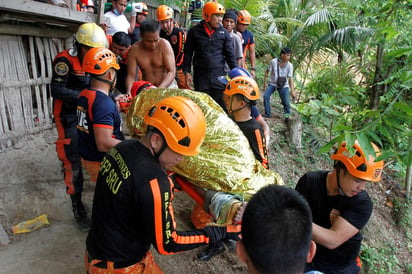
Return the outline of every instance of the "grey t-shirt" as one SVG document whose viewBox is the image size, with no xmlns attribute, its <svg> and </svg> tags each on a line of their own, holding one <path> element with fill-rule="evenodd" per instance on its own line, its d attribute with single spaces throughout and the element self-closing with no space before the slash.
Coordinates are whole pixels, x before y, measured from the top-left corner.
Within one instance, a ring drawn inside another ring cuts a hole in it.
<svg viewBox="0 0 412 274">
<path fill-rule="evenodd" d="M 234 31 L 230 32 L 230 37 L 231 35 L 234 50 L 234 54 L 236 61 L 236 63 L 239 58 L 243 58 L 243 50 L 242 43 L 239 36 L 235 33 L 233 32 Z M 228 65 L 226 63 L 225 66 L 225 72 L 228 73 L 229 73 L 230 69 Z"/>
<path fill-rule="evenodd" d="M 269 65 L 268 70 L 270 72 L 269 85 L 276 86 L 277 86 L 277 81 L 278 75 L 277 71 L 278 67 L 278 58 L 273 58 L 275 59 L 272 59 Z M 289 61 L 286 66 L 282 68 L 279 64 L 279 77 L 285 77 L 289 78 L 293 77 L 293 66 Z M 289 87 L 289 83 L 287 80 L 284 86 L 285 87 Z"/>
</svg>

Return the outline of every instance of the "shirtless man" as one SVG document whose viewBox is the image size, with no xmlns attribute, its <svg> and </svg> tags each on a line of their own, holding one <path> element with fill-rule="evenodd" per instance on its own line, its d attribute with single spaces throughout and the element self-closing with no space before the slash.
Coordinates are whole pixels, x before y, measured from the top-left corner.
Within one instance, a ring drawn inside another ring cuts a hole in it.
<svg viewBox="0 0 412 274">
<path fill-rule="evenodd" d="M 170 44 L 167 40 L 160 38 L 159 34 L 160 30 L 160 26 L 158 22 L 154 20 L 145 20 L 140 24 L 141 37 L 142 39 L 133 45 L 130 49 L 127 58 L 127 66 L 126 89 L 129 95 L 130 93 L 132 85 L 136 80 L 137 72 L 137 67 L 141 70 L 142 78 L 137 80 L 144 80 L 152 83 L 159 88 L 178 88 L 175 80 L 176 68 L 173 50 Z"/>
</svg>

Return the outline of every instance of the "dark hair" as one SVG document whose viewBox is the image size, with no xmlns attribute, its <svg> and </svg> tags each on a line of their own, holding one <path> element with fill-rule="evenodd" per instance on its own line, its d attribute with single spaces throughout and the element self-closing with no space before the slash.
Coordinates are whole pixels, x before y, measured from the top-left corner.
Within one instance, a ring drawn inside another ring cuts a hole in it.
<svg viewBox="0 0 412 274">
<path fill-rule="evenodd" d="M 140 31 L 141 37 L 147 32 L 154 33 L 156 32 L 160 32 L 160 25 L 158 21 L 156 20 L 150 19 L 143 21 L 140 25 Z"/>
<path fill-rule="evenodd" d="M 112 37 L 112 43 L 114 43 L 120 46 L 129 47 L 131 43 L 131 39 L 129 35 L 127 33 L 119 31 L 120 32 L 116 32 Z"/>
<path fill-rule="evenodd" d="M 292 53 L 291 49 L 289 47 L 285 47 L 281 49 L 281 54 L 288 54 Z"/>
<path fill-rule="evenodd" d="M 283 186 L 273 185 L 269 185 L 259 190 L 251 199 L 248 203 L 242 219 L 242 242 L 244 243 L 245 249 L 253 265 L 259 273 L 263 274 L 270 273 L 296 273 L 304 271 L 307 256 L 311 246 L 312 230 L 312 215 L 308 204 L 302 195 L 295 190 Z"/>
</svg>

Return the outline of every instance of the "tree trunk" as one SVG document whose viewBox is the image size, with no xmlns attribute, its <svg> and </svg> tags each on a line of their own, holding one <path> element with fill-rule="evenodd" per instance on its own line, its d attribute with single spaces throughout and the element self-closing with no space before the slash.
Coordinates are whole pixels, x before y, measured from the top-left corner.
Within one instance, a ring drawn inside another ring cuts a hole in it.
<svg viewBox="0 0 412 274">
<path fill-rule="evenodd" d="M 379 104 L 380 103 L 379 98 L 384 92 L 384 85 L 380 83 L 384 80 L 383 73 L 383 64 L 384 46 L 380 44 L 379 43 L 377 47 L 376 58 L 375 73 L 374 78 L 371 89 L 370 90 L 370 100 L 369 107 L 371 110 L 375 110 L 378 108 Z"/>
<path fill-rule="evenodd" d="M 289 144 L 293 144 L 298 150 L 302 149 L 302 134 L 303 130 L 302 121 L 299 115 L 298 114 L 294 114 L 294 115 L 290 117 L 287 124 L 289 139 Z"/>
</svg>

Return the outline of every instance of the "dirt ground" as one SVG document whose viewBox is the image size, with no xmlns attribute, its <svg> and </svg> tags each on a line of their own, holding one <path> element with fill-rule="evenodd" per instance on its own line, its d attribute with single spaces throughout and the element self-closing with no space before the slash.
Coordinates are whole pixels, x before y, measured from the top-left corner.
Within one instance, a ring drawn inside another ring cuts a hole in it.
<svg viewBox="0 0 412 274">
<path fill-rule="evenodd" d="M 8 232 L 9 244 L 0 246 L 0 273 L 85 273 L 83 257 L 86 233 L 78 230 L 74 223 L 69 196 L 66 195 L 61 166 L 56 154 L 54 142 L 57 136 L 55 129 L 23 138 L 13 147 L 0 152 L 0 225 Z M 364 244 L 379 251 L 386 245 L 394 245 L 393 254 L 381 254 L 382 261 L 388 256 L 394 256 L 403 265 L 412 265 L 411 251 L 412 245 L 395 223 L 392 210 L 387 203 L 387 190 L 393 188 L 393 183 L 386 180 L 380 184 L 371 184 L 369 192 L 375 204 L 375 208 L 372 217 L 364 231 Z M 165 273 L 248 273 L 233 251 L 228 250 L 207 262 L 199 261 L 196 256 L 200 249 L 167 256 L 162 256 L 152 249 L 155 259 Z M 272 118 L 268 122 L 272 130 L 271 143 L 269 147 L 271 168 L 279 172 L 288 186 L 292 186 L 303 173 L 311 169 L 320 168 L 326 164 L 315 159 L 310 155 L 306 155 L 299 161 L 288 151 L 282 136 L 286 125 Z M 191 229 L 190 214 L 193 203 L 190 198 L 183 193 L 177 193 L 173 204 L 179 229 Z M 11 227 L 23 221 L 32 219 L 44 213 L 48 214 L 50 225 L 26 234 L 12 235 Z M 86 180 L 85 185 L 84 198 L 89 214 L 91 212 L 94 185 Z M 396 271 L 390 273 L 408 273 L 407 270 Z"/>
</svg>

